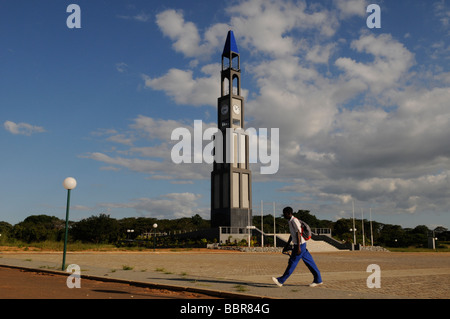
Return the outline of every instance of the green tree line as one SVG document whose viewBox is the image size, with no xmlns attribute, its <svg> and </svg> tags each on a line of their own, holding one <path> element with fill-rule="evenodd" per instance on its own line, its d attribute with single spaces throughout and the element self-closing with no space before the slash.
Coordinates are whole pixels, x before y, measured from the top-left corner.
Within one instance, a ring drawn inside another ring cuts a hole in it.
<svg viewBox="0 0 450 319">
<path fill-rule="evenodd" d="M 206 229 L 210 228 L 210 221 L 205 219 L 198 215 L 172 220 L 141 217 L 137 218 L 131 218 L 115 219 L 104 213 L 75 222 L 69 220 L 69 242 L 81 241 L 86 243 L 105 244 L 115 244 L 125 241 L 148 239 L 148 234 L 154 233 L 153 224 L 157 224 L 157 233 L 171 234 L 182 231 L 190 231 Z M 33 215 L 15 225 L 0 221 L 0 243 L 19 241 L 29 243 L 48 241 L 64 241 L 65 221 L 57 217 L 44 215 Z M 398 225 L 385 224 L 373 221 L 372 229 L 374 244 L 387 247 L 427 247 L 427 239 L 431 231 L 427 226 L 421 225 L 414 228 L 403 228 Z M 340 219 L 335 222 L 319 219 L 307 210 L 300 210 L 293 215 L 309 224 L 311 228 L 330 228 L 334 238 L 341 241 L 353 242 L 353 219 Z M 275 227 L 276 233 L 289 233 L 289 228 L 287 222 L 284 218 L 271 215 L 265 215 L 262 220 L 264 233 L 272 233 Z M 434 230 L 439 241 L 450 241 L 450 232 L 445 228 L 439 227 Z M 362 243 L 362 219 L 355 219 L 356 230 L 356 243 Z M 370 245 L 370 224 L 368 220 L 364 220 L 365 238 L 366 245 Z M 261 229 L 261 216 L 253 216 L 253 224 Z M 169 245 L 169 239 L 159 240 Z"/>
<path fill-rule="evenodd" d="M 69 221 L 68 241 L 73 242 L 78 241 L 87 243 L 102 244 L 115 244 L 120 241 L 125 240 L 132 240 L 143 239 L 143 235 L 155 232 L 153 226 L 156 222 L 157 226 L 156 232 L 166 234 L 183 231 L 192 231 L 210 228 L 210 222 L 197 215 L 191 217 L 172 220 L 151 218 L 130 218 L 116 219 L 104 214 L 83 219 L 77 222 Z M 0 244 L 8 242 L 21 241 L 27 243 L 33 243 L 47 241 L 64 241 L 65 221 L 54 216 L 40 215 L 34 215 L 28 217 L 14 226 L 6 222 L 0 222 Z"/>
</svg>

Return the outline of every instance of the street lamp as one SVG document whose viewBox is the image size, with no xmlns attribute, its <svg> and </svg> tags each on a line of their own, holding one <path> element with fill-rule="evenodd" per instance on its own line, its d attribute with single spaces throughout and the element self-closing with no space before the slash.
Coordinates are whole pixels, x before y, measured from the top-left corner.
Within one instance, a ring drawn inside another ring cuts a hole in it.
<svg viewBox="0 0 450 319">
<path fill-rule="evenodd" d="M 153 224 L 154 232 L 154 250 L 155 252 L 156 242 L 156 228 L 159 226 L 155 223 Z"/>
<path fill-rule="evenodd" d="M 69 177 L 65 179 L 63 183 L 63 187 L 68 190 L 67 198 L 66 213 L 65 233 L 64 248 L 63 255 L 62 270 L 64 271 L 65 266 L 66 252 L 67 247 L 68 229 L 69 214 L 70 200 L 70 196 L 71 190 L 75 188 L 77 185 L 77 183 L 75 179 L 71 177 Z"/>
<path fill-rule="evenodd" d="M 355 248 L 356 242 L 356 237 L 355 233 L 357 229 L 355 228 L 350 228 L 349 231 L 352 231 L 354 236 L 354 241 L 352 245 L 352 252 Z"/>
<path fill-rule="evenodd" d="M 349 231 L 353 232 L 355 235 L 355 232 L 358 230 L 355 228 L 350 228 Z M 356 244 L 356 240 L 354 237 L 354 244 Z"/>
</svg>

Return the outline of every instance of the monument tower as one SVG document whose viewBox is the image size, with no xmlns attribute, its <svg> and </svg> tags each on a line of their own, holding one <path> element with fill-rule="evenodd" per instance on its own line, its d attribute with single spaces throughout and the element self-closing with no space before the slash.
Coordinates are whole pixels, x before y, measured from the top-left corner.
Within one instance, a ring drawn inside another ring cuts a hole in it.
<svg viewBox="0 0 450 319">
<path fill-rule="evenodd" d="M 241 81 L 240 56 L 233 32 L 229 30 L 222 55 L 221 86 L 221 94 L 218 100 L 218 128 L 222 132 L 223 142 L 223 162 L 214 162 L 211 177 L 211 227 L 223 226 L 238 227 L 245 227 L 251 224 L 252 206 L 251 172 L 249 168 L 249 136 L 241 133 L 244 129 L 244 99 L 241 95 Z M 220 150 L 215 149 L 216 153 Z"/>
</svg>

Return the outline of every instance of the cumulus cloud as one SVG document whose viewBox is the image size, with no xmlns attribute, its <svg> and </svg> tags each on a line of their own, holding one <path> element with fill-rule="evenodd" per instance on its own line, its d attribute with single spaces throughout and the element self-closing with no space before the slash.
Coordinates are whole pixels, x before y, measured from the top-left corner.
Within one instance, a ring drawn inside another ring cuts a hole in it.
<svg viewBox="0 0 450 319">
<path fill-rule="evenodd" d="M 115 68 L 116 66 L 116 70 L 120 73 L 125 73 L 127 71 L 128 67 L 128 65 L 126 63 L 122 62 L 118 63 L 116 63 Z"/>
<path fill-rule="evenodd" d="M 187 56 L 193 57 L 200 52 L 199 50 L 200 36 L 194 23 L 190 22 L 185 22 L 183 15 L 181 13 L 174 10 L 166 10 L 156 16 L 156 22 L 165 36 L 167 36 L 174 41 L 173 46 L 174 49 L 179 52 L 183 52 Z"/>
<path fill-rule="evenodd" d="M 129 20 L 134 20 L 140 22 L 147 22 L 151 19 L 150 15 L 144 12 L 140 12 L 140 13 L 133 15 L 120 15 L 116 16 L 120 19 Z"/>
<path fill-rule="evenodd" d="M 414 63 L 414 55 L 399 42 L 393 39 L 391 35 L 387 34 L 376 36 L 372 34 L 362 34 L 359 39 L 352 41 L 351 48 L 361 53 L 362 52 L 373 56 L 373 62 L 370 63 L 358 62 L 351 58 L 343 57 L 337 59 L 335 65 L 344 71 L 347 77 L 365 83 L 372 93 L 377 94 L 381 93 L 385 89 L 397 86 L 404 82 L 406 73 Z"/>
<path fill-rule="evenodd" d="M 10 121 L 5 121 L 4 124 L 4 128 L 9 132 L 15 135 L 22 135 L 31 136 L 32 134 L 45 132 L 45 129 L 42 127 L 33 125 L 26 123 L 17 123 Z"/>
<path fill-rule="evenodd" d="M 195 158 L 202 158 L 203 152 L 203 148 L 211 141 L 202 141 L 201 149 L 192 151 L 191 159 L 192 163 L 175 164 L 171 156 L 172 149 L 179 140 L 171 140 L 172 131 L 178 128 L 185 128 L 190 134 L 184 138 L 190 139 L 192 146 L 194 142 L 194 123 L 185 121 L 167 120 L 157 119 L 141 115 L 133 120 L 128 129 L 121 132 L 114 130 L 101 130 L 93 135 L 100 136 L 110 143 L 117 143 L 128 147 L 119 149 L 113 148 L 108 152 L 92 152 L 83 154 L 78 157 L 94 160 L 107 165 L 100 168 L 106 170 L 119 170 L 124 169 L 145 174 L 148 179 L 159 180 L 163 179 L 176 183 L 185 183 L 194 180 L 201 180 L 210 174 L 210 165 L 203 163 L 193 163 Z M 202 123 L 202 129 L 204 130 L 210 127 L 216 127 L 216 123 Z M 148 144 L 153 144 L 153 146 L 136 146 L 134 142 L 141 140 Z M 196 151 L 200 152 L 198 155 Z"/>
<path fill-rule="evenodd" d="M 141 215 L 146 217 L 150 217 L 162 219 L 172 219 L 177 218 L 190 217 L 196 214 L 206 217 L 206 209 L 203 207 L 199 207 L 199 201 L 202 195 L 186 192 L 184 193 L 171 193 L 154 198 L 141 198 L 133 199 L 126 203 L 106 203 L 100 204 L 101 207 L 110 208 L 122 208 L 133 209 Z"/>
<path fill-rule="evenodd" d="M 193 22 L 185 21 L 183 12 L 170 9 L 157 14 L 156 18 L 156 22 L 162 33 L 173 41 L 173 47 L 175 51 L 183 54 L 187 57 L 206 57 L 210 55 L 214 49 L 215 51 L 220 40 L 230 27 L 225 24 L 217 24 L 210 28 L 205 32 L 204 39 L 202 39 L 197 27 Z"/>
<path fill-rule="evenodd" d="M 336 45 L 335 43 L 329 43 L 325 45 L 322 45 L 318 44 L 309 49 L 306 55 L 306 59 L 314 63 L 327 64 L 329 61 L 331 55 Z"/>
<path fill-rule="evenodd" d="M 217 73 L 220 72 L 220 64 L 214 64 L 202 67 L 202 72 L 207 76 L 194 78 L 193 71 L 191 70 L 170 69 L 165 75 L 157 78 L 151 78 L 147 75 L 142 75 L 146 87 L 166 92 L 165 93 L 169 96 L 178 104 L 187 104 L 197 106 L 202 106 L 206 105 L 215 106 L 215 100 L 220 93 L 220 89 L 215 82 L 217 78 Z"/>
<path fill-rule="evenodd" d="M 450 204 L 449 188 L 450 172 L 450 111 L 448 107 L 450 93 L 448 73 L 438 64 L 430 67 L 427 74 L 418 74 L 416 57 L 413 50 L 388 33 L 361 31 L 353 41 L 335 38 L 343 20 L 359 16 L 365 26 L 367 0 L 334 0 L 332 9 L 302 1 L 247 0 L 232 4 L 225 9 L 230 20 L 201 29 L 193 22 L 186 20 L 182 11 L 166 10 L 157 15 L 156 22 L 163 35 L 171 39 L 174 50 L 191 59 L 190 69 L 171 69 L 161 76 L 141 75 L 147 89 L 162 91 L 179 105 L 216 107 L 220 87 L 218 75 L 221 67 L 208 61 L 211 54 L 220 53 L 228 28 L 234 29 L 239 48 L 245 48 L 251 56 L 243 63 L 246 81 L 253 81 L 255 87 L 246 98 L 246 113 L 247 127 L 280 128 L 280 169 L 275 176 L 259 176 L 254 169 L 253 181 L 278 181 L 286 184 L 279 190 L 291 194 L 293 200 L 334 216 L 353 200 L 368 202 L 387 214 L 399 213 L 410 214 L 447 211 Z M 129 145 L 125 153 L 90 153 L 85 156 L 114 167 L 124 168 L 145 173 L 149 178 L 170 180 L 179 183 L 209 178 L 211 166 L 196 164 L 168 165 L 171 146 L 169 139 L 170 133 L 176 126 L 193 127 L 183 120 L 162 120 L 139 115 L 129 128 L 133 137 L 143 138 L 152 145 L 137 148 L 124 132 L 111 133 L 110 141 Z M 444 56 L 445 44 L 428 48 L 439 56 Z M 444 27 L 447 23 L 447 11 L 438 14 Z M 137 206 L 146 200 L 137 200 L 132 203 Z M 205 65 L 196 59 L 200 57 L 206 60 Z M 423 84 L 426 79 L 433 79 L 432 83 Z M 442 1 L 434 6 L 441 9 Z"/>
<path fill-rule="evenodd" d="M 441 1 L 436 1 L 434 4 L 434 11 L 436 16 L 439 20 L 444 28 L 448 30 L 450 27 L 450 10 L 448 6 L 446 6 L 445 1 L 447 0 L 439 0 Z M 450 31 L 448 31 L 447 35 L 450 35 Z"/>
<path fill-rule="evenodd" d="M 347 18 L 355 15 L 360 17 L 364 17 L 366 14 L 366 9 L 369 4 L 370 3 L 366 0 L 337 0 L 333 1 L 339 11 L 339 14 L 341 18 Z"/>
<path fill-rule="evenodd" d="M 255 53 L 265 53 L 280 57 L 288 55 L 296 54 L 300 47 L 301 42 L 294 33 L 300 31 L 309 31 L 318 30 L 320 36 L 328 37 L 333 36 L 339 23 L 335 15 L 331 12 L 325 9 L 316 9 L 312 6 L 308 7 L 304 1 L 277 1 L 269 0 L 265 1 L 255 0 L 249 0 L 230 7 L 227 10 L 232 17 L 230 23 L 233 28 L 239 36 L 239 43 L 245 46 L 251 51 Z"/>
</svg>

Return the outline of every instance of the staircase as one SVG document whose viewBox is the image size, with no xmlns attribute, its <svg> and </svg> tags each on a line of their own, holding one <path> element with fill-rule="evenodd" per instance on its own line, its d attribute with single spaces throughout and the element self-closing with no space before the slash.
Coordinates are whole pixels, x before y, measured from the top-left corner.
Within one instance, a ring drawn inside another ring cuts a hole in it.
<svg viewBox="0 0 450 319">
<path fill-rule="evenodd" d="M 313 252 L 335 252 L 341 250 L 329 243 L 323 240 L 321 235 L 315 235 L 315 239 L 311 238 L 311 239 L 307 241 L 307 247 L 308 251 Z M 282 246 L 286 244 L 288 240 L 290 235 L 288 234 L 277 234 L 276 236 L 281 242 L 282 240 Z M 278 239 L 277 241 L 277 245 L 279 243 Z M 326 237 L 328 236 L 323 236 Z"/>
<path fill-rule="evenodd" d="M 311 239 L 307 243 L 307 247 L 310 252 L 330 252 L 342 250 L 351 250 L 351 246 L 342 243 L 334 239 L 329 235 L 317 234 L 313 233 Z M 250 230 L 246 228 L 228 227 L 220 227 L 219 231 L 220 243 L 224 243 L 228 240 L 238 242 L 243 239 L 247 240 L 249 235 L 247 231 L 251 231 L 252 236 L 260 237 L 261 236 L 273 238 L 274 234 L 272 233 L 265 233 L 253 225 Z M 275 234 L 276 239 L 276 246 L 281 248 L 285 246 L 289 238 L 290 234 Z"/>
</svg>

